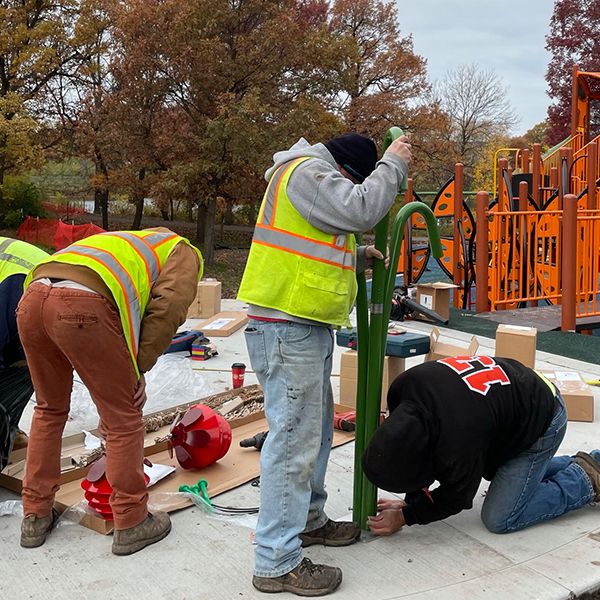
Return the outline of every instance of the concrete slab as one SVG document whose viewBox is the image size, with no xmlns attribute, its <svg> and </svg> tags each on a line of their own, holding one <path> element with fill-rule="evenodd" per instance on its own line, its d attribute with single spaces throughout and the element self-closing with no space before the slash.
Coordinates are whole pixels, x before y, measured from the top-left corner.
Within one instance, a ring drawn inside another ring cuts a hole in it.
<svg viewBox="0 0 600 600">
<path fill-rule="evenodd" d="M 308 548 L 305 554 L 313 560 L 339 565 L 344 572 L 344 582 L 335 597 L 351 600 L 391 600 L 408 597 L 414 600 L 519 599 L 563 600 L 585 590 L 600 588 L 600 506 L 592 506 L 522 532 L 501 536 L 487 532 L 478 517 L 487 483 L 483 481 L 473 509 L 427 527 L 413 526 L 389 538 L 369 539 L 349 548 Z M 251 587 L 253 560 L 251 530 L 237 522 L 215 519 L 194 506 L 173 515 L 173 533 L 162 542 L 130 557 L 115 557 L 110 552 L 111 539 L 74 524 L 61 525 L 40 549 L 24 550 L 18 546 L 20 519 L 14 516 L 0 517 L 0 598 L 28 599 L 95 600 L 164 600 L 222 600 L 266 598 Z M 193 366 L 215 393 L 231 386 L 230 364 L 241 361 L 247 364 L 246 384 L 255 382 L 246 353 L 242 329 L 228 338 L 215 338 L 220 356 Z M 353 443 L 333 450 L 327 479 L 329 515 L 333 518 L 346 518 L 352 509 Z M 581 448 L 587 450 L 600 446 L 600 420 L 593 423 L 570 423 L 561 451 L 570 454 Z M 591 377 L 600 375 L 599 365 L 575 361 L 539 352 L 538 368 L 557 366 L 576 369 Z M 235 506 L 258 506 L 259 490 L 248 484 L 219 496 L 219 503 Z M 442 328 L 443 341 L 466 343 L 472 335 Z M 338 389 L 340 348 L 336 348 L 334 358 L 334 394 Z M 479 337 L 481 353 L 493 354 L 494 341 Z M 431 327 L 423 322 L 404 323 L 411 330 L 427 333 Z M 17 495 L 0 488 L 0 502 L 18 499 Z M 235 310 L 243 306 L 235 301 L 224 300 L 223 310 Z M 596 415 L 600 414 L 600 388 L 595 388 Z M 21 425 L 28 430 L 31 412 L 28 408 Z M 201 321 L 189 321 L 184 328 L 201 325 Z M 417 357 L 408 361 L 409 367 L 423 360 Z M 284 593 L 282 599 L 295 597 Z"/>
</svg>

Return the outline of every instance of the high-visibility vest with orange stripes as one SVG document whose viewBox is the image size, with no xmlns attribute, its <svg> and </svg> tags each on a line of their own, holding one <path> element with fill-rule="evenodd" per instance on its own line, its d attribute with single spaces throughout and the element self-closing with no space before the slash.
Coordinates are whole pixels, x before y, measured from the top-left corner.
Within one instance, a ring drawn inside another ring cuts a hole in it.
<svg viewBox="0 0 600 600">
<path fill-rule="evenodd" d="M 353 234 L 341 235 L 328 234 L 311 225 L 293 206 L 287 194 L 287 185 L 290 177 L 296 167 L 309 158 L 303 157 L 284 164 L 272 175 L 261 205 L 246 266 L 237 298 L 249 303 L 281 311 L 291 315 L 337 326 L 349 325 L 348 316 L 356 297 L 357 287 L 355 274 L 356 252 L 356 242 Z"/>
<path fill-rule="evenodd" d="M 17 274 L 28 274 L 34 266 L 49 256 L 46 252 L 29 243 L 13 239 L 0 236 L 0 283 L 10 276 Z"/>
<path fill-rule="evenodd" d="M 180 242 L 186 243 L 197 252 L 200 266 L 198 280 L 202 277 L 203 261 L 200 251 L 191 245 L 188 240 L 171 232 L 145 231 L 121 231 L 97 234 L 86 238 L 59 251 L 42 262 L 55 262 L 88 267 L 99 275 L 110 290 L 118 308 L 125 338 L 132 358 L 135 370 L 138 375 L 137 357 L 141 324 L 150 296 L 151 289 L 173 249 Z M 25 280 L 25 287 L 31 282 L 32 274 Z"/>
</svg>

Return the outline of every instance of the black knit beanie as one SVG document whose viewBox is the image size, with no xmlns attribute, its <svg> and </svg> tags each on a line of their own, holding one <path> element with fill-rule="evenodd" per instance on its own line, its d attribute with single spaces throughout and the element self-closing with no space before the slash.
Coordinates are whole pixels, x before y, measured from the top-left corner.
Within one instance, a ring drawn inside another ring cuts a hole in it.
<svg viewBox="0 0 600 600">
<path fill-rule="evenodd" d="M 356 133 L 348 133 L 332 139 L 324 143 L 326 147 L 332 155 L 338 165 L 342 167 L 360 183 L 374 170 L 377 160 L 377 149 L 375 143 L 369 138 Z"/>
</svg>

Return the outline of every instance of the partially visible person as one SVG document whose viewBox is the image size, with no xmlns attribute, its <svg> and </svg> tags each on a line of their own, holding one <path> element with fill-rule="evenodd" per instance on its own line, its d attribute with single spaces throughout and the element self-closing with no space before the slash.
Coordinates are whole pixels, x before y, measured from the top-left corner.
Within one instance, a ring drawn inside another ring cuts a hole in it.
<svg viewBox="0 0 600 600">
<path fill-rule="evenodd" d="M 425 524 L 437 521 L 471 508 L 482 478 L 491 482 L 483 503 L 481 518 L 487 529 L 494 533 L 510 533 L 552 519 L 600 500 L 600 450 L 578 453 L 574 456 L 555 456 L 565 434 L 567 419 L 564 402 L 556 387 L 542 375 L 512 359 L 473 356 L 449 358 L 425 363 L 402 373 L 392 384 L 388 393 L 389 416 L 374 434 L 362 456 L 364 472 L 370 481 L 382 490 L 407 493 L 404 500 L 381 499 L 378 504 L 378 514 L 368 519 L 369 528 L 375 535 L 388 535 L 400 530 L 404 525 Z M 437 480 L 439 487 L 428 489 Z"/>
<path fill-rule="evenodd" d="M 98 410 L 106 441 L 106 476 L 113 489 L 110 502 L 114 517 L 113 554 L 130 554 L 164 538 L 172 528 L 168 514 L 159 511 L 149 514 L 147 507 L 148 496 L 143 471 L 143 429 L 142 410 L 146 399 L 144 375 L 168 346 L 178 327 L 185 321 L 188 308 L 194 298 L 203 267 L 202 255 L 184 238 L 163 228 L 156 230 L 109 232 L 88 237 L 54 254 L 35 268 L 26 280 L 26 290 L 17 310 L 17 321 L 36 393 L 37 402 L 31 427 L 22 497 L 24 517 L 21 530 L 21 545 L 30 548 L 43 544 L 57 517 L 53 507 L 54 496 L 59 487 L 61 438 L 69 410 L 74 368 L 87 388 Z"/>
<path fill-rule="evenodd" d="M 33 387 L 18 332 L 15 310 L 22 295 L 25 278 L 32 268 L 48 256 L 46 252 L 27 242 L 0 236 L 0 472 L 5 467 L 12 449 L 26 445 L 27 437 L 18 427 L 23 411 L 33 392 Z"/>
<path fill-rule="evenodd" d="M 333 350 L 333 327 L 348 324 L 357 289 L 356 270 L 364 268 L 366 261 L 385 258 L 371 245 L 357 252 L 354 233 L 372 229 L 392 207 L 412 156 L 407 136 L 394 141 L 379 161 L 373 140 L 357 134 L 347 134 L 313 146 L 302 139 L 288 150 L 274 154 L 274 165 L 265 172 L 268 185 L 260 210 L 249 255 L 238 296 L 249 304 L 249 321 L 245 333 L 251 364 L 264 391 L 269 434 L 261 452 L 261 493 L 259 517 L 255 534 L 256 556 L 253 586 L 261 591 L 316 596 L 332 593 L 341 583 L 342 573 L 338 567 L 314 564 L 302 555 L 302 545 L 346 546 L 357 541 L 361 529 L 354 523 L 329 520 L 324 508 L 327 496 L 324 482 L 332 440 L 333 399 L 330 381 Z"/>
</svg>

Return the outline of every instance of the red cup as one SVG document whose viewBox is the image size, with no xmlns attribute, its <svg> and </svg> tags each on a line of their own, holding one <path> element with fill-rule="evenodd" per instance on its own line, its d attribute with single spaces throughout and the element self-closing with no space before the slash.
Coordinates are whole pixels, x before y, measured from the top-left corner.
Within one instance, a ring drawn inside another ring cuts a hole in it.
<svg viewBox="0 0 600 600">
<path fill-rule="evenodd" d="M 243 363 L 234 363 L 231 368 L 232 370 L 232 379 L 233 389 L 238 388 L 243 386 L 246 365 Z"/>
</svg>

